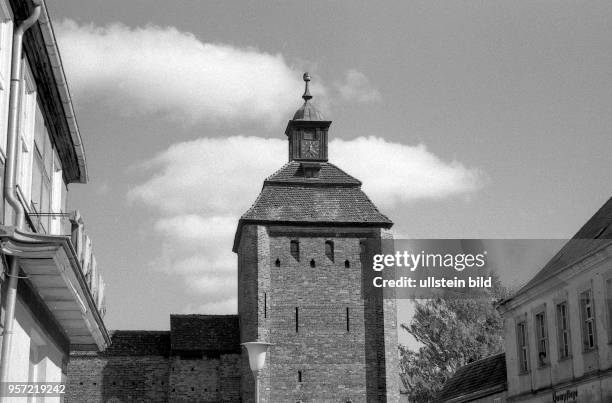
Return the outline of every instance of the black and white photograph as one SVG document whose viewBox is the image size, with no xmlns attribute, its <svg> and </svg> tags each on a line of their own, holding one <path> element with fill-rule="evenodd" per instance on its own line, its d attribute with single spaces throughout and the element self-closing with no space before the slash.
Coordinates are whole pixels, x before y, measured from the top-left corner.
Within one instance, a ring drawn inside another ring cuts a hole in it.
<svg viewBox="0 0 612 403">
<path fill-rule="evenodd" d="M 595 0 L 311 0 L 0 0 L 0 403 L 203 403 L 612 403 L 612 2 Z"/>
</svg>

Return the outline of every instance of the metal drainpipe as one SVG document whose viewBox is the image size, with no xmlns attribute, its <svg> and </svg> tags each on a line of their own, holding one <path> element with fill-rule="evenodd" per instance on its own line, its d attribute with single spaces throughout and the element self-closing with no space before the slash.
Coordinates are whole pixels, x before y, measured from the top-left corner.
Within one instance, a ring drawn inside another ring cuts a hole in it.
<svg viewBox="0 0 612 403">
<path fill-rule="evenodd" d="M 18 26 L 13 35 L 10 90 L 8 124 L 8 136 L 6 163 L 4 179 L 4 196 L 15 212 L 15 228 L 22 228 L 24 220 L 24 210 L 16 193 L 16 175 L 18 136 L 17 130 L 19 113 L 19 96 L 21 84 L 21 72 L 23 43 L 22 43 L 24 33 L 38 20 L 41 12 L 41 6 L 37 1 L 31 15 Z M 17 287 L 19 272 L 19 268 L 16 258 L 13 257 L 10 262 L 10 268 L 8 276 L 8 285 L 6 295 L 4 326 L 0 364 L 0 382 L 7 382 L 9 361 L 11 349 L 15 309 L 17 296 Z M 0 396 L 2 402 L 7 398 Z"/>
</svg>

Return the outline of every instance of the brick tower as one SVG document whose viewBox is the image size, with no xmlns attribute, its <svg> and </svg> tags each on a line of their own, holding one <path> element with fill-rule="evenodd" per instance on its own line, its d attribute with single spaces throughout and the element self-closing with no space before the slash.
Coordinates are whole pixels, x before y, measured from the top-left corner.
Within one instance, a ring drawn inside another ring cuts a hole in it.
<svg viewBox="0 0 612 403">
<path fill-rule="evenodd" d="M 395 301 L 382 298 L 382 291 L 371 286 L 372 271 L 367 263 L 382 247 L 380 240 L 391 237 L 388 232 L 393 223 L 381 213 L 361 189 L 361 182 L 328 162 L 328 130 L 331 123 L 312 104 L 308 85 L 311 77 L 306 72 L 304 102 L 289 122 L 285 131 L 288 138 L 289 162 L 265 180 L 261 192 L 252 206 L 240 219 L 234 241 L 234 250 L 238 255 L 238 303 L 241 342 L 266 341 L 274 344 L 269 351 L 265 367 L 260 376 L 260 396 L 264 402 L 399 402 L 399 376 Z M 254 402 L 254 379 L 249 369 L 247 354 L 243 351 L 241 375 L 242 402 Z"/>
</svg>

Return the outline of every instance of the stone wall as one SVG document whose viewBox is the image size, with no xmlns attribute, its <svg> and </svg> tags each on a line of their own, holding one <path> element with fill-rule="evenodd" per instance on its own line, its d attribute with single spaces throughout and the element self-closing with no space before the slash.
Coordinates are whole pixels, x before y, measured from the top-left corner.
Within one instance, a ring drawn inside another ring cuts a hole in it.
<svg viewBox="0 0 612 403">
<path fill-rule="evenodd" d="M 399 386 L 395 379 L 398 375 L 385 373 L 397 368 L 397 342 L 395 312 L 389 309 L 380 292 L 370 289 L 367 279 L 371 270 L 363 265 L 366 260 L 361 252 L 365 245 L 380 247 L 380 242 L 363 243 L 364 239 L 380 239 L 380 230 L 329 228 L 308 228 L 273 226 L 246 226 L 243 231 L 239 251 L 239 312 L 254 311 L 241 322 L 242 342 L 254 340 L 256 328 L 258 338 L 273 343 L 266 366 L 261 374 L 260 395 L 267 402 L 303 401 L 332 402 L 398 401 Z M 246 384 L 253 376 L 246 372 L 243 364 L 243 384 L 242 397 L 244 402 L 254 402 L 252 386 Z M 293 239 L 299 241 L 299 258 L 291 254 L 290 243 Z M 333 260 L 325 251 L 325 241 L 333 241 Z M 258 251 L 257 260 L 251 253 Z"/>
<path fill-rule="evenodd" d="M 205 333 L 213 331 L 220 336 L 228 331 L 238 333 L 237 321 L 227 315 L 217 317 L 210 315 L 173 315 L 171 322 L 176 324 L 177 344 L 183 350 L 177 351 L 172 348 L 172 331 L 117 331 L 112 333 L 112 345 L 105 351 L 100 353 L 81 351 L 72 352 L 68 368 L 68 378 L 66 402 L 165 402 L 169 401 L 184 402 L 240 402 L 240 357 L 237 343 L 229 352 L 227 344 L 219 347 L 218 351 L 202 350 L 202 336 L 206 339 L 206 347 L 210 349 L 210 342 L 219 339 L 214 335 Z M 191 325 L 181 326 L 180 321 L 189 321 Z M 220 329 L 229 325 L 232 329 Z M 186 332 L 193 333 L 191 339 Z"/>
</svg>

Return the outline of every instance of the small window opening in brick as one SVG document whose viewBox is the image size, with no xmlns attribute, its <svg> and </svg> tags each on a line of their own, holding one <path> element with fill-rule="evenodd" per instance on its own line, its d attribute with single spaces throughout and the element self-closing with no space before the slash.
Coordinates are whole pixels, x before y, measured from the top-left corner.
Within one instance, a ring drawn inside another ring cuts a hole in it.
<svg viewBox="0 0 612 403">
<path fill-rule="evenodd" d="M 115 380 L 114 382 L 113 380 L 112 385 L 115 386 L 116 384 Z"/>
<path fill-rule="evenodd" d="M 264 318 L 267 318 L 267 293 L 264 293 Z"/>
<path fill-rule="evenodd" d="M 207 392 L 207 388 L 205 388 L 204 391 Z"/>
<path fill-rule="evenodd" d="M 295 307 L 295 329 L 296 333 L 298 332 L 299 328 L 299 318 L 298 307 Z"/>
<path fill-rule="evenodd" d="M 275 262 L 275 266 L 278 267 L 280 267 L 281 261 L 280 263 L 280 259 L 277 258 Z"/>
<path fill-rule="evenodd" d="M 83 385 L 83 382 L 79 382 L 79 385 Z"/>
<path fill-rule="evenodd" d="M 214 390 L 217 392 L 220 390 L 218 388 Z"/>
<path fill-rule="evenodd" d="M 301 383 L 302 381 L 302 371 L 298 371 L 298 382 Z"/>
<path fill-rule="evenodd" d="M 131 386 L 135 386 L 135 382 L 130 383 L 133 385 Z"/>
<path fill-rule="evenodd" d="M 310 267 L 313 268 L 316 266 L 315 261 L 313 258 L 310 262 Z"/>
<path fill-rule="evenodd" d="M 350 268 L 350 264 L 349 260 L 345 260 L 344 264 L 345 268 Z"/>
<path fill-rule="evenodd" d="M 293 257 L 298 261 L 299 261 L 299 241 L 295 240 L 291 240 L 293 241 L 290 241 L 290 252 Z"/>
<path fill-rule="evenodd" d="M 176 389 L 174 388 L 173 387 L 172 392 L 176 392 Z"/>
<path fill-rule="evenodd" d="M 95 382 L 93 382 L 93 385 L 96 386 L 98 384 Z"/>
<path fill-rule="evenodd" d="M 329 240 L 325 242 L 325 254 L 329 260 L 334 261 L 334 242 Z"/>
<path fill-rule="evenodd" d="M 349 313 L 349 309 L 347 306 L 346 311 L 346 331 L 349 332 L 350 332 L 350 320 Z"/>
<path fill-rule="evenodd" d="M 193 367 L 192 366 L 191 371 L 195 371 L 195 368 Z"/>
<path fill-rule="evenodd" d="M 195 388 L 193 387 L 191 387 L 191 391 L 195 391 Z"/>
<path fill-rule="evenodd" d="M 161 385 L 164 385 L 164 381 L 161 381 Z"/>
</svg>

